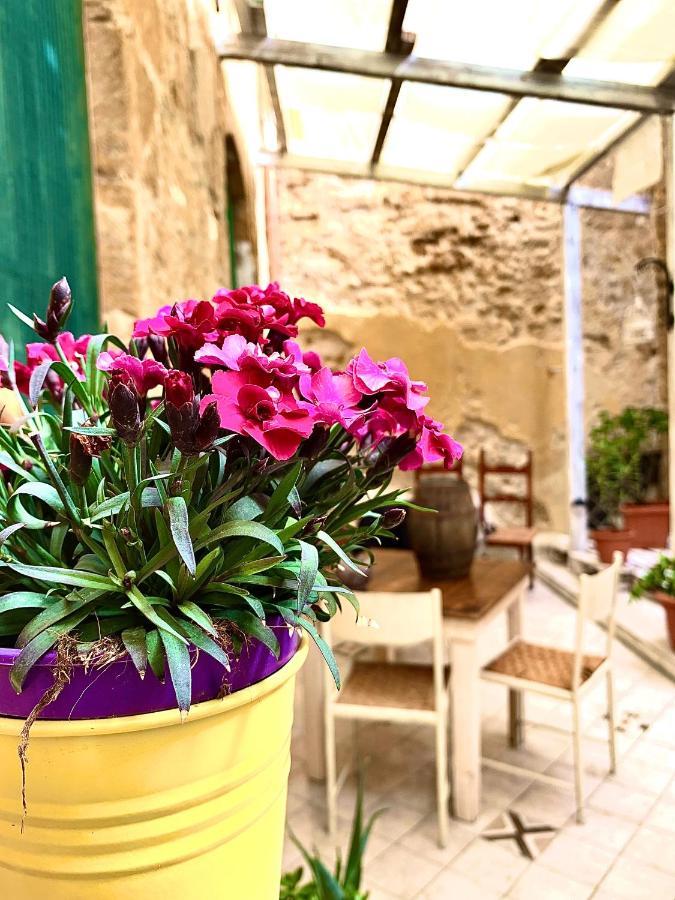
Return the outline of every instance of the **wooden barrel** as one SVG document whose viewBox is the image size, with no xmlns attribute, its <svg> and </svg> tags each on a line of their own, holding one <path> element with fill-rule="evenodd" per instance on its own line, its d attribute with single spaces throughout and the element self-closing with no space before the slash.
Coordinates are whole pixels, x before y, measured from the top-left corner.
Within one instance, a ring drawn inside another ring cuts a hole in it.
<svg viewBox="0 0 675 900">
<path fill-rule="evenodd" d="M 425 576 L 447 579 L 459 579 L 467 575 L 471 566 L 476 546 L 478 517 L 467 482 L 453 474 L 422 471 L 416 483 L 415 492 L 415 503 L 438 511 L 434 513 L 410 510 L 407 521 L 411 545 L 416 555 L 421 571 Z"/>
</svg>

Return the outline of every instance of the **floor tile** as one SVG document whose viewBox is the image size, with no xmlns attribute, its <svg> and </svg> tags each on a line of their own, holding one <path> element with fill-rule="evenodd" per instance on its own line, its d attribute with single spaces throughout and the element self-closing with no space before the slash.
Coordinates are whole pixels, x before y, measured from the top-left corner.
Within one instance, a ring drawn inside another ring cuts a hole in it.
<svg viewBox="0 0 675 900">
<path fill-rule="evenodd" d="M 533 862 L 522 877 L 515 884 L 507 895 L 512 900 L 586 900 L 591 896 L 592 888 L 552 870 L 537 862 Z"/>
<path fill-rule="evenodd" d="M 650 865 L 670 875 L 675 876 L 675 854 L 673 846 L 673 836 L 666 832 L 643 826 L 637 832 L 627 845 L 622 855 L 624 859 L 633 859 L 641 864 Z"/>
<path fill-rule="evenodd" d="M 479 837 L 466 847 L 448 867 L 450 871 L 463 875 L 487 892 L 505 892 L 525 870 L 529 863 L 527 859 L 493 842 L 487 841 Z"/>
<path fill-rule="evenodd" d="M 671 834 L 675 835 L 675 803 L 667 799 L 658 802 L 643 823 L 649 827 L 669 832 Z"/>
<path fill-rule="evenodd" d="M 376 857 L 370 864 L 366 872 L 367 882 L 394 893 L 403 898 L 412 898 L 430 883 L 441 869 L 440 865 L 431 862 L 408 850 L 399 843 L 391 845 Z"/>
<path fill-rule="evenodd" d="M 589 797 L 589 806 L 595 809 L 639 823 L 645 819 L 654 804 L 654 797 L 635 790 L 631 790 L 620 784 L 607 780 Z"/>
<path fill-rule="evenodd" d="M 455 900 L 496 900 L 503 896 L 502 892 L 489 892 L 463 875 L 445 868 L 414 900 Z"/>
<path fill-rule="evenodd" d="M 425 813 L 398 802 L 395 794 L 382 798 L 383 810 L 376 820 L 373 826 L 373 833 L 386 838 L 393 842 L 399 839 L 426 818 Z M 432 813 L 431 818 L 436 822 L 436 816 Z"/>
<path fill-rule="evenodd" d="M 467 827 L 451 819 L 447 844 L 445 848 L 438 847 L 438 819 L 434 813 L 425 817 L 401 836 L 400 843 L 413 853 L 417 853 L 433 862 L 448 865 L 475 837 L 475 833 Z"/>
<path fill-rule="evenodd" d="M 574 880 L 593 887 L 599 883 L 611 866 L 616 856 L 616 852 L 604 849 L 571 835 L 570 833 L 562 833 L 556 837 L 542 853 L 538 860 L 543 865 L 566 876 L 572 875 Z"/>
<path fill-rule="evenodd" d="M 594 896 L 594 900 L 653 900 L 672 900 L 675 895 L 675 877 L 666 874 L 650 866 L 642 864 L 636 865 L 636 860 L 626 857 L 620 857 L 603 881 Z"/>
<path fill-rule="evenodd" d="M 576 823 L 576 815 L 572 815 L 564 827 L 564 833 L 568 833 L 577 840 L 588 842 L 593 845 L 616 853 L 621 852 L 638 828 L 637 823 L 619 817 L 604 813 L 587 806 L 585 810 L 585 822 L 582 824 Z"/>
<path fill-rule="evenodd" d="M 512 808 L 523 813 L 529 817 L 555 827 L 560 827 L 566 822 L 575 808 L 574 792 L 543 784 L 537 783 L 528 789 L 512 803 Z"/>
</svg>

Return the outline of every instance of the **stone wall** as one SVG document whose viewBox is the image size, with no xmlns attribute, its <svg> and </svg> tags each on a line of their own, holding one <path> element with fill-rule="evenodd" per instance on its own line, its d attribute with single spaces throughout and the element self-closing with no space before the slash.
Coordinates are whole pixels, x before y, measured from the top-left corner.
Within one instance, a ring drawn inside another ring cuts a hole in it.
<svg viewBox="0 0 675 900">
<path fill-rule="evenodd" d="M 474 480 L 479 447 L 483 446 L 492 458 L 517 462 L 529 446 L 534 452 L 536 519 L 541 525 L 561 530 L 567 527 L 566 439 L 563 334 L 562 215 L 557 205 L 453 193 L 436 189 L 297 172 L 279 172 L 279 236 L 281 260 L 278 276 L 287 289 L 323 303 L 329 315 L 327 335 L 309 334 L 334 361 L 344 360 L 363 344 L 378 358 L 400 354 L 415 376 L 427 381 L 432 398 L 430 409 L 465 444 L 469 479 Z M 627 404 L 664 404 L 663 349 L 658 338 L 638 347 L 624 347 L 622 322 L 635 294 L 632 267 L 640 257 L 658 252 L 654 220 L 628 215 L 583 210 L 583 277 L 589 421 L 601 407 L 617 410 Z M 656 312 L 656 291 L 643 292 L 651 314 Z"/>
<path fill-rule="evenodd" d="M 214 7 L 203 0 L 85 0 L 84 5 L 98 250 L 101 315 L 115 331 L 127 333 L 133 319 L 177 298 L 209 296 L 218 285 L 229 284 L 229 262 L 226 190 L 225 138 L 229 129 L 225 86 L 208 28 L 208 11 Z"/>
</svg>

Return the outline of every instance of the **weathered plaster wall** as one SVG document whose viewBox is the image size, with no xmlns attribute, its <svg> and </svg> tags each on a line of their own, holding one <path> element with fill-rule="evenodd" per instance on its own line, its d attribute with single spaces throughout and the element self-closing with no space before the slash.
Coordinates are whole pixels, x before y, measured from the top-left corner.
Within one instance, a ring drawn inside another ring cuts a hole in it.
<svg viewBox="0 0 675 900">
<path fill-rule="evenodd" d="M 481 445 L 494 458 L 518 461 L 527 446 L 534 452 L 536 512 L 538 523 L 557 529 L 566 529 L 567 515 L 561 210 L 556 205 L 458 194 L 435 189 L 296 172 L 279 173 L 279 237 L 281 256 L 279 276 L 286 288 L 323 303 L 329 313 L 329 334 L 314 337 L 337 362 L 364 344 L 377 357 L 401 355 L 415 376 L 428 382 L 432 399 L 430 409 L 466 446 L 470 479 Z M 636 349 L 622 346 L 622 320 L 633 299 L 632 265 L 643 255 L 657 252 L 654 223 L 647 218 L 585 211 L 581 214 L 584 238 L 585 341 L 587 354 L 588 418 L 604 407 L 663 402 L 663 360 L 658 340 Z M 654 310 L 656 293 L 646 290 L 645 300 Z"/>
<path fill-rule="evenodd" d="M 214 7 L 203 0 L 84 0 L 98 248 L 101 314 L 116 331 L 127 332 L 134 317 L 152 312 L 158 305 L 187 296 L 209 296 L 217 286 L 229 283 L 228 229 L 226 212 L 225 135 L 232 127 L 226 99 L 226 90 L 208 28 L 208 11 Z"/>
</svg>

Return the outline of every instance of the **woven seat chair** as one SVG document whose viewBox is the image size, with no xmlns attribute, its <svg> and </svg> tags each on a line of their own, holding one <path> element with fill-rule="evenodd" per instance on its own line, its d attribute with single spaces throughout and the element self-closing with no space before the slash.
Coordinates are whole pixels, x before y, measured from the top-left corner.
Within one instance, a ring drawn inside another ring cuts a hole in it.
<svg viewBox="0 0 675 900">
<path fill-rule="evenodd" d="M 484 679 L 503 684 L 511 689 L 535 692 L 570 702 L 573 708 L 573 736 L 577 821 L 582 823 L 584 806 L 581 716 L 581 704 L 586 695 L 604 679 L 606 683 L 609 732 L 610 773 L 616 772 L 615 717 L 611 656 L 615 626 L 615 612 L 618 582 L 623 558 L 621 553 L 615 552 L 611 566 L 594 575 L 581 575 L 577 615 L 574 652 L 536 645 L 516 639 L 503 652 L 484 667 L 481 674 Z M 604 623 L 607 636 L 605 656 L 584 654 L 584 631 L 588 620 Z M 484 764 L 501 770 L 521 774 L 525 773 L 549 783 L 567 786 L 565 781 L 496 760 L 484 758 Z M 516 722 L 516 730 L 520 732 L 523 725 Z"/>
<path fill-rule="evenodd" d="M 360 651 L 372 646 L 386 651 L 432 641 L 432 666 L 413 665 L 391 661 L 366 662 L 355 659 L 338 694 L 328 671 L 325 676 L 325 724 L 327 814 L 329 834 L 336 835 L 337 796 L 348 770 L 337 773 L 335 734 L 335 719 L 342 719 L 418 723 L 431 726 L 435 729 L 437 801 L 439 844 L 443 848 L 447 844 L 449 787 L 447 736 L 449 702 L 448 679 L 443 660 L 442 596 L 438 588 L 427 592 L 411 593 L 386 593 L 374 592 L 358 593 L 360 612 L 358 620 L 350 607 L 322 627 L 322 634 L 329 645 L 345 642 L 357 645 Z"/>
</svg>

